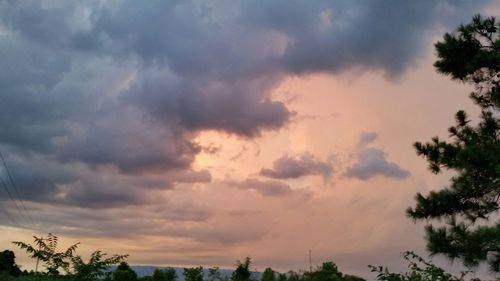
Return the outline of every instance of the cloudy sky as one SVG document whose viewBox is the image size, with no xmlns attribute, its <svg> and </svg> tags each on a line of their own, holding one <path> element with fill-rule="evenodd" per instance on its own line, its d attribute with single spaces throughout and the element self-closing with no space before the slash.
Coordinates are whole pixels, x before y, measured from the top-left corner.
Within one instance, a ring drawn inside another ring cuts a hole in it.
<svg viewBox="0 0 500 281">
<path fill-rule="evenodd" d="M 424 254 L 423 226 L 405 217 L 404 210 L 413 204 L 413 195 L 445 186 L 450 174 L 432 175 L 412 147 L 413 142 L 429 140 L 434 135 L 444 136 L 456 110 L 465 109 L 473 116 L 478 113 L 466 96 L 472 88 L 435 73 L 432 64 L 436 59 L 432 44 L 475 14 L 499 15 L 499 2 L 481 1 L 242 0 L 158 1 L 0 1 L 0 148 L 23 202 L 14 204 L 5 188 L 0 189 L 0 249 L 12 248 L 11 240 L 31 241 L 31 236 L 52 232 L 67 243 L 82 242 L 81 254 L 98 249 L 111 253 L 129 253 L 129 263 L 186 266 L 195 265 L 232 267 L 237 259 L 252 256 L 256 270 L 270 266 L 280 271 L 308 269 L 308 250 L 312 251 L 314 265 L 332 259 L 342 271 L 373 278 L 366 265 L 382 264 L 403 270 L 399 254 L 406 249 Z M 27 269 L 34 263 L 17 250 L 18 262 Z M 10 182 L 4 167 L 0 173 L 6 185 Z"/>
</svg>

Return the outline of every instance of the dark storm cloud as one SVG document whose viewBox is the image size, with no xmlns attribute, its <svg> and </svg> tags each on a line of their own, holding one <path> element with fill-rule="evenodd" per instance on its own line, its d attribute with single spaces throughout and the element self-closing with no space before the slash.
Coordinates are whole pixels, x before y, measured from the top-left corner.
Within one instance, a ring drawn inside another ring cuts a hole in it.
<svg viewBox="0 0 500 281">
<path fill-rule="evenodd" d="M 292 114 L 286 108 L 283 103 L 269 100 L 269 91 L 277 81 L 273 76 L 226 81 L 214 80 L 208 77 L 193 77 L 192 79 L 180 78 L 176 76 L 169 69 L 160 71 L 156 68 L 143 71 L 138 79 L 132 83 L 131 87 L 124 95 L 124 101 L 146 108 L 153 117 L 160 122 L 177 124 L 188 130 L 201 130 L 214 129 L 249 137 L 257 135 L 264 129 L 278 129 L 284 125 Z"/>
<path fill-rule="evenodd" d="M 321 175 L 325 177 L 329 176 L 333 171 L 332 165 L 328 162 L 324 162 L 317 159 L 312 155 L 307 153 L 305 153 L 295 157 L 287 155 L 285 155 L 273 162 L 273 169 L 266 169 L 268 168 L 261 169 L 260 174 L 264 176 L 279 179 L 299 178 L 300 177 L 310 175 Z"/>
<path fill-rule="evenodd" d="M 11 171 L 15 184 L 23 198 L 28 201 L 86 208 L 110 208 L 122 206 L 155 204 L 164 203 L 162 197 L 159 193 L 164 190 L 173 188 L 180 183 L 203 183 L 210 182 L 211 178 L 210 173 L 205 170 L 198 171 L 190 170 L 169 171 L 164 174 L 155 174 L 144 177 L 140 177 L 134 174 L 128 175 L 109 169 L 94 169 L 82 164 L 69 165 L 38 156 L 34 155 L 23 157 L 16 156 L 12 157 L 10 153 L 6 160 Z M 9 180 L 5 170 L 0 167 L 0 175 L 5 181 Z M 8 200 L 8 193 L 1 191 L 0 200 Z"/>
<path fill-rule="evenodd" d="M 333 1 L 302 1 L 298 0 L 288 1 L 284 0 L 272 1 L 242 1 L 242 17 L 246 23 L 269 29 L 277 30 L 285 34 L 289 43 L 283 57 L 282 65 L 290 73 L 341 72 L 354 67 L 366 70 L 380 69 L 388 76 L 401 76 L 407 67 L 416 61 L 417 57 L 429 44 L 426 37 L 434 26 L 441 21 L 444 12 L 448 16 L 447 25 L 454 21 L 466 11 L 477 9 L 477 2 L 461 1 L 354 1 L 347 0 Z"/>
<path fill-rule="evenodd" d="M 362 133 L 360 137 L 358 151 L 355 158 L 355 163 L 345 171 L 345 176 L 365 181 L 376 176 L 382 176 L 397 179 L 404 179 L 410 176 L 409 171 L 403 169 L 395 163 L 391 162 L 386 159 L 386 154 L 383 150 L 367 146 L 377 139 L 377 133 Z"/>
<path fill-rule="evenodd" d="M 8 155 L 19 158 L 24 167 L 17 177 L 29 200 L 47 202 L 59 201 L 80 206 L 104 206 L 99 198 L 115 204 L 142 204 L 150 199 L 139 192 L 146 184 L 131 184 L 133 176 L 150 183 L 157 181 L 158 174 L 167 175 L 156 186 L 170 188 L 182 171 L 190 171 L 195 157 L 203 148 L 194 142 L 197 133 L 204 130 L 216 130 L 249 138 L 257 136 L 264 130 L 277 130 L 286 125 L 294 114 L 283 102 L 272 100 L 271 93 L 286 76 L 323 72 L 336 73 L 354 68 L 383 71 L 388 75 L 399 75 L 418 58 L 419 51 L 427 43 L 429 31 L 438 24 L 454 26 L 472 13 L 470 2 L 442 1 L 280 1 L 99 1 L 77 2 L 41 1 L 4 1 L 0 3 L 0 58 L 2 62 L 0 73 L 0 143 Z M 315 168 L 307 171 L 291 170 L 291 166 L 304 162 L 289 160 L 264 173 L 277 177 L 296 177 L 310 173 L 327 173 L 327 167 L 313 161 Z M 402 173 L 373 150 L 365 155 L 381 171 L 397 176 Z M 283 185 L 269 189 L 255 182 L 258 191 L 270 195 L 286 193 L 288 189 Z M 208 181 L 210 176 L 205 174 L 193 181 Z"/>
</svg>

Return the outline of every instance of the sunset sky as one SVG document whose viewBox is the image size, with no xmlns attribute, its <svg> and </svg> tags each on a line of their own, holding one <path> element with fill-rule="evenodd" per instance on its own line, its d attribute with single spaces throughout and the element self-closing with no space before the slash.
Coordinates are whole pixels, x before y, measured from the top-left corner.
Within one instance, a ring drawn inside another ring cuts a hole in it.
<svg viewBox="0 0 500 281">
<path fill-rule="evenodd" d="M 422 223 L 416 224 L 405 216 L 405 209 L 413 204 L 414 194 L 444 187 L 452 174 L 432 175 L 424 159 L 417 156 L 412 146 L 415 141 L 426 141 L 437 135 L 446 137 L 456 111 L 463 108 L 474 118 L 479 112 L 467 97 L 472 88 L 436 73 L 432 65 L 436 59 L 433 45 L 444 33 L 470 21 L 474 14 L 500 15 L 499 1 L 432 1 L 358 0 L 138 1 L 0 1 L 0 148 L 25 206 L 11 200 L 4 185 L 0 185 L 0 249 L 14 249 L 13 240 L 32 241 L 32 235 L 57 234 L 64 245 L 81 241 L 81 255 L 99 249 L 109 253 L 128 254 L 130 264 L 233 267 L 236 260 L 252 256 L 254 269 L 262 270 L 269 266 L 278 271 L 309 269 L 309 248 L 314 265 L 332 259 L 341 271 L 373 278 L 366 265 L 386 265 L 398 271 L 405 268 L 399 253 L 407 249 L 426 255 Z M 34 265 L 24 252 L 16 250 L 17 262 L 25 269 Z M 0 175 L 7 186 L 9 180 L 7 172 L 0 164 Z"/>
</svg>

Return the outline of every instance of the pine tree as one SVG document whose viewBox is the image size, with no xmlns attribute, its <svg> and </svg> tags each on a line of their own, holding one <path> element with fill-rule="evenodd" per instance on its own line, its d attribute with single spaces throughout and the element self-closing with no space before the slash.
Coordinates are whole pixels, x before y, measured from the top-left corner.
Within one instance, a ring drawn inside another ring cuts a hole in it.
<svg viewBox="0 0 500 281">
<path fill-rule="evenodd" d="M 469 24 L 460 26 L 455 32 L 445 34 L 442 41 L 435 44 L 438 58 L 434 65 L 439 72 L 461 82 L 473 84 L 475 88 L 469 97 L 482 109 L 478 124 L 474 125 L 464 111 L 458 111 L 455 118 L 457 123 L 449 129 L 450 140 L 444 141 L 435 136 L 429 143 L 415 143 L 417 154 L 425 157 L 432 172 L 437 174 L 443 170 L 455 171 L 457 175 L 450 179 L 450 185 L 439 191 L 433 191 L 426 195 L 416 194 L 416 206 L 407 210 L 407 215 L 416 220 L 428 220 L 435 219 L 446 223 L 437 227 L 427 224 L 426 229 L 427 248 L 431 254 L 442 254 L 453 260 L 459 259 L 467 266 L 476 266 L 486 261 L 493 272 L 500 273 L 500 222 L 498 218 L 500 191 L 500 90 L 500 42 L 499 35 L 500 25 L 492 18 L 483 18 L 477 14 Z"/>
</svg>

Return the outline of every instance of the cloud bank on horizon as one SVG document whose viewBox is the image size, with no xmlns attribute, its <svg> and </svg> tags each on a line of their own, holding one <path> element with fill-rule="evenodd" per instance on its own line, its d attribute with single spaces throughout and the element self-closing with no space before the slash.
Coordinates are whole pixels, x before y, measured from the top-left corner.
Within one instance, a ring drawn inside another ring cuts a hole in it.
<svg viewBox="0 0 500 281">
<path fill-rule="evenodd" d="M 234 231 L 224 228 L 223 221 L 210 227 L 191 227 L 182 223 L 210 221 L 214 213 L 210 206 L 197 202 L 188 196 L 180 200 L 171 200 L 163 192 L 172 192 L 198 183 L 207 184 L 216 192 L 219 184 L 227 192 L 254 192 L 256 196 L 293 201 L 313 196 L 305 191 L 296 191 L 285 181 L 313 175 L 329 177 L 337 170 L 331 162 L 322 160 L 311 154 L 285 155 L 275 161 L 271 167 L 260 167 L 259 176 L 273 179 L 214 179 L 209 168 L 198 170 L 193 167 L 196 156 L 209 148 L 195 140 L 201 132 L 214 131 L 247 139 L 258 139 L 264 132 L 280 130 L 294 122 L 296 114 L 285 102 L 273 99 L 273 90 L 288 77 L 323 73 L 338 74 L 354 70 L 363 72 L 380 71 L 387 79 L 397 80 L 416 63 L 429 44 L 435 28 L 445 26 L 448 30 L 467 19 L 488 2 L 456 1 L 287 1 L 283 0 L 269 1 L 96 1 L 79 2 L 47 1 L 4 1 L 0 3 L 0 56 L 3 66 L 0 73 L 0 147 L 6 156 L 25 200 L 45 227 L 57 227 L 66 233 L 110 236 L 130 232 L 147 234 L 188 237 L 198 241 L 233 241 L 262 238 L 267 231 L 258 227 L 250 232 Z M 358 162 L 347 170 L 346 176 L 367 180 L 376 175 L 405 179 L 410 173 L 388 161 L 381 150 L 365 147 L 359 151 Z M 236 221 L 249 214 L 230 214 L 226 220 Z M 102 209 L 101 217 L 86 213 L 87 209 Z M 377 137 L 364 135 L 367 144 Z M 141 210 L 132 212 L 127 208 L 141 206 Z M 130 220 L 112 221 L 117 217 L 125 217 Z M 1 192 L 3 203 L 9 199 Z M 226 237 L 215 230 L 226 231 Z"/>
</svg>

